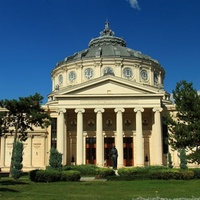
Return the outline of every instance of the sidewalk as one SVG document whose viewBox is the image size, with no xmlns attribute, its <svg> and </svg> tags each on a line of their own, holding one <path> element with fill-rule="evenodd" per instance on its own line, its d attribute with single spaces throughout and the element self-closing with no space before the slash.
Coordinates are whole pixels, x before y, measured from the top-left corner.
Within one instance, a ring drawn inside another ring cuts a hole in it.
<svg viewBox="0 0 200 200">
<path fill-rule="evenodd" d="M 84 182 L 97 181 L 106 181 L 106 179 L 95 179 L 95 177 L 81 177 L 80 181 Z"/>
</svg>

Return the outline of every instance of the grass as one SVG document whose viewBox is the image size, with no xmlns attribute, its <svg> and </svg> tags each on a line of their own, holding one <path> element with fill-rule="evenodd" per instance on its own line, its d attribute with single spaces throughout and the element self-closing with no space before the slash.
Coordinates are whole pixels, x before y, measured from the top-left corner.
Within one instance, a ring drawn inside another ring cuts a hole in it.
<svg viewBox="0 0 200 200">
<path fill-rule="evenodd" d="M 23 178 L 18 181 L 8 178 L 2 178 L 0 181 L 0 200 L 63 200 L 67 199 L 74 200 L 108 200 L 131 200 L 134 198 L 142 197 L 145 198 L 153 198 L 157 197 L 164 198 L 196 198 L 200 197 L 200 180 L 170 180 L 166 181 L 160 180 L 146 180 L 124 181 L 109 181 L 103 182 L 99 181 L 83 182 L 68 182 L 46 183 L 35 183 L 30 181 L 26 178 Z"/>
</svg>

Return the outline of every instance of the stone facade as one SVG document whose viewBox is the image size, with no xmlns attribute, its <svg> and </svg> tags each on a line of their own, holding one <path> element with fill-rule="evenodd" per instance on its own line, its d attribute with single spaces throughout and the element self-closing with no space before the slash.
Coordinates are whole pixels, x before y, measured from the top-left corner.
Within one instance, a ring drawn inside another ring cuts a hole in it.
<svg viewBox="0 0 200 200">
<path fill-rule="evenodd" d="M 164 142 L 167 135 L 167 131 L 162 122 L 162 112 L 173 112 L 174 106 L 169 99 L 169 95 L 164 89 L 164 81 L 165 71 L 158 61 L 150 57 L 139 52 L 126 47 L 126 42 L 121 38 L 115 37 L 113 32 L 109 27 L 108 21 L 100 36 L 90 41 L 89 48 L 66 58 L 62 61 L 57 63 L 51 74 L 52 80 L 52 91 L 48 97 L 48 101 L 44 107 L 50 114 L 53 120 L 51 126 L 45 130 L 36 129 L 32 132 L 28 133 L 28 138 L 24 143 L 24 147 L 23 166 L 26 171 L 37 168 L 45 168 L 48 164 L 50 147 L 56 147 L 59 152 L 63 154 L 63 165 L 78 164 L 93 164 L 102 167 L 111 165 L 110 154 L 110 150 L 114 144 L 118 151 L 118 167 L 131 166 L 160 165 L 167 165 L 167 154 L 170 149 Z M 9 169 L 10 159 L 12 147 L 12 137 L 8 135 L 1 138 L 1 144 L 0 165 L 2 170 L 5 171 Z M 179 162 L 176 152 L 172 152 L 174 165 L 178 166 Z"/>
</svg>

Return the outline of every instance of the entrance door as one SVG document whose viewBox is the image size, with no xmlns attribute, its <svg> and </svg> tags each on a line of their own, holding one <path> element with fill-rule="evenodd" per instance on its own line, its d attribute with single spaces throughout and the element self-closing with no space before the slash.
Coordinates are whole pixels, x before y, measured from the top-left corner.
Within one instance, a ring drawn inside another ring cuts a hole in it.
<svg viewBox="0 0 200 200">
<path fill-rule="evenodd" d="M 112 163 L 110 155 L 111 150 L 114 144 L 114 138 L 104 138 L 104 154 L 105 166 L 112 166 Z"/>
<path fill-rule="evenodd" d="M 96 138 L 86 138 L 86 164 L 96 164 Z"/>
<path fill-rule="evenodd" d="M 123 148 L 124 152 L 124 166 L 132 166 L 134 165 L 133 156 L 133 138 L 131 137 L 127 137 L 123 138 L 123 144 L 124 150 Z"/>
</svg>

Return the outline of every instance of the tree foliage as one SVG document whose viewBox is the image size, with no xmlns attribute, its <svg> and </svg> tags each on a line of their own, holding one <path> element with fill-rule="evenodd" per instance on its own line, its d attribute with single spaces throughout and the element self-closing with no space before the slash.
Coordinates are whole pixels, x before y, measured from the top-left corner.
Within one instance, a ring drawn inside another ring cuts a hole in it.
<svg viewBox="0 0 200 200">
<path fill-rule="evenodd" d="M 13 159 L 11 162 L 12 162 L 11 166 L 12 166 L 11 170 L 11 174 L 14 179 L 19 179 L 21 177 L 22 173 L 22 169 L 23 165 L 22 166 L 23 157 L 22 155 L 23 151 L 23 143 L 19 141 L 16 141 L 15 145 L 13 146 L 14 150 Z"/>
<path fill-rule="evenodd" d="M 178 150 L 184 149 L 187 150 L 188 159 L 190 159 L 190 162 L 196 162 L 200 164 L 199 150 L 200 140 L 200 97 L 197 91 L 193 88 L 193 84 L 189 83 L 184 80 L 177 83 L 175 90 L 173 90 L 173 96 L 176 107 L 177 114 L 176 115 L 174 119 L 172 116 L 168 117 L 168 127 L 170 132 L 169 135 L 169 143 L 172 147 L 173 149 Z"/>
<path fill-rule="evenodd" d="M 15 146 L 17 138 L 19 138 L 19 140 L 24 141 L 27 139 L 27 131 L 33 131 L 35 126 L 36 127 L 42 127 L 42 128 L 46 127 L 51 124 L 50 123 L 50 117 L 48 113 L 41 107 L 41 105 L 43 98 L 40 94 L 36 93 L 35 95 L 31 95 L 27 97 L 20 97 L 19 99 L 7 100 L 9 99 L 1 100 L 0 103 L 1 110 L 0 115 L 0 136 L 5 134 L 9 134 L 13 135 L 14 139 L 13 143 L 13 147 Z M 11 158 L 11 160 L 13 160 L 13 156 L 15 153 L 15 148 L 13 148 Z M 11 170 L 13 164 L 11 161 Z"/>
<path fill-rule="evenodd" d="M 185 149 L 181 149 L 180 154 L 179 158 L 180 156 L 180 168 L 184 170 L 188 169 L 187 164 L 187 159 Z"/>
<path fill-rule="evenodd" d="M 50 153 L 49 164 L 51 168 L 56 169 L 61 169 L 62 165 L 62 154 L 57 151 L 57 149 L 53 148 L 51 148 Z"/>
</svg>

